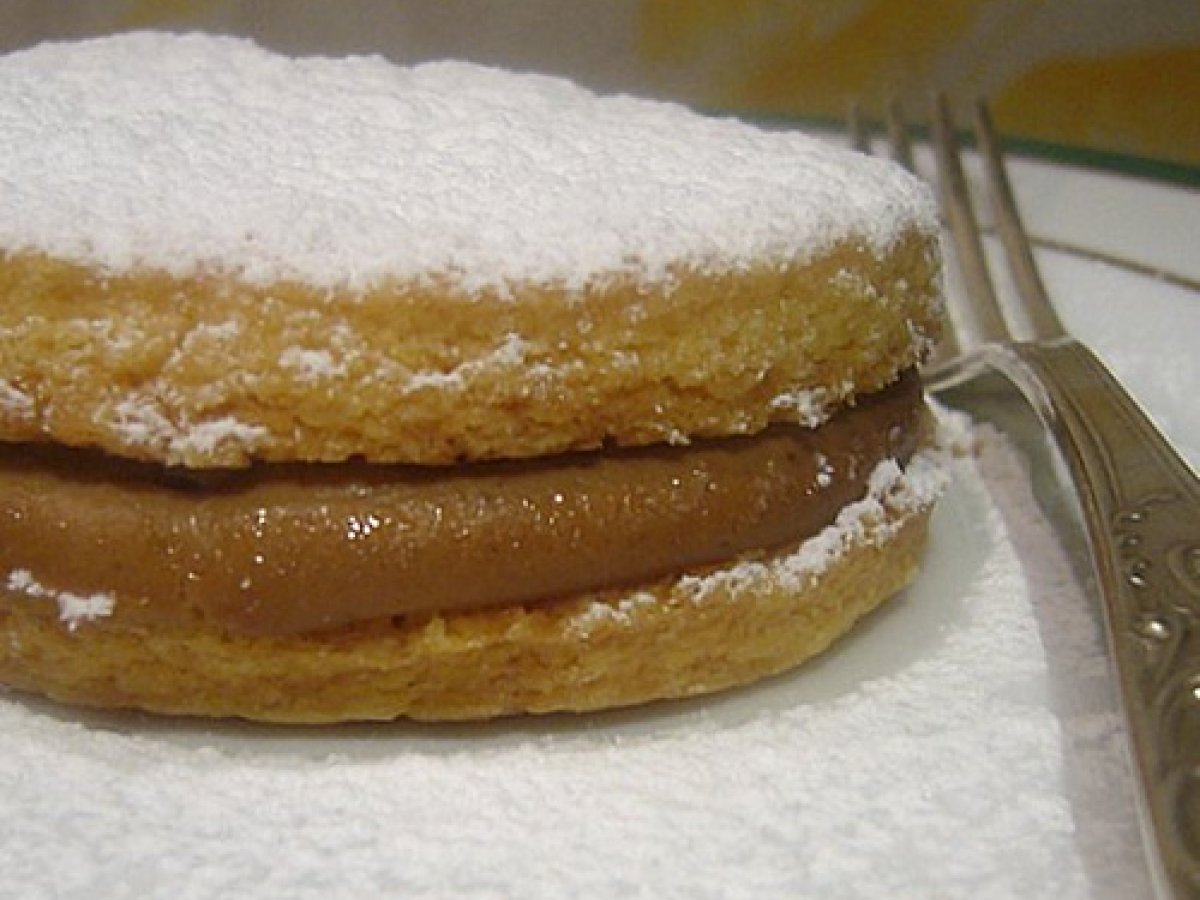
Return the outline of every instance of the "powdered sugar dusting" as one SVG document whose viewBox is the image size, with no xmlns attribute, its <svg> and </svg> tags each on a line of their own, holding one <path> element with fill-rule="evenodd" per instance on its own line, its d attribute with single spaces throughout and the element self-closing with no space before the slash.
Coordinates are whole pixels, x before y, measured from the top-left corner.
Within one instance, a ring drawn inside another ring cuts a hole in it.
<svg viewBox="0 0 1200 900">
<path fill-rule="evenodd" d="M 335 361 L 333 355 L 326 349 L 307 349 L 299 347 L 288 347 L 280 354 L 279 363 L 282 368 L 294 372 L 296 377 L 303 381 L 314 381 L 338 377 L 345 374 L 346 370 L 344 365 Z"/>
<path fill-rule="evenodd" d="M 100 592 L 84 595 L 47 587 L 37 580 L 28 569 L 15 569 L 8 574 L 5 584 L 8 590 L 33 598 L 51 600 L 57 604 L 59 612 L 59 620 L 65 622 L 72 631 L 81 623 L 109 616 L 114 612 L 116 602 L 114 595 L 108 592 Z"/>
<path fill-rule="evenodd" d="M 832 485 L 836 474 L 836 470 L 828 458 L 823 453 L 819 453 L 816 460 L 817 464 L 816 487 L 821 489 L 825 489 Z"/>
<path fill-rule="evenodd" d="M 720 597 L 737 600 L 745 591 L 760 593 L 775 586 L 790 592 L 807 588 L 847 553 L 866 544 L 885 544 L 913 515 L 930 508 L 944 491 L 951 475 L 943 452 L 937 448 L 918 453 L 903 470 L 895 460 L 884 460 L 871 472 L 865 497 L 842 508 L 834 523 L 801 544 L 793 553 L 766 561 L 745 561 L 703 576 L 682 576 L 671 589 L 669 601 L 702 605 Z M 596 627 L 634 626 L 636 608 L 662 602 L 646 592 L 612 602 L 596 599 L 567 625 L 575 633 L 587 638 Z"/>
<path fill-rule="evenodd" d="M 626 97 L 601 98 L 562 80 L 449 62 L 400 68 L 377 58 L 289 59 L 232 38 L 137 33 L 67 45 L 44 45 L 0 60 L 0 249 L 41 251 L 117 271 L 145 265 L 181 275 L 216 268 L 260 284 L 290 278 L 330 287 L 368 288 L 386 279 L 446 279 L 470 295 L 486 289 L 502 297 L 511 282 L 532 281 L 574 288 L 617 273 L 667 285 L 673 266 L 741 268 L 750 263 L 800 261 L 850 233 L 876 249 L 889 247 L 906 226 L 934 231 L 933 204 L 927 189 L 895 167 L 794 133 L 763 131 L 741 123 L 700 117 L 680 107 Z"/>
<path fill-rule="evenodd" d="M 0 415 L 21 421 L 30 419 L 34 416 L 35 406 L 33 398 L 7 380 L 0 377 Z"/>
<path fill-rule="evenodd" d="M 404 393 L 427 389 L 444 390 L 461 390 L 472 380 L 503 370 L 521 367 L 525 362 L 527 353 L 530 347 L 529 343 L 518 334 L 509 333 L 498 346 L 484 356 L 464 362 L 446 372 L 418 372 L 411 375 L 404 386 Z M 541 373 L 543 377 L 547 374 L 544 365 Z"/>
<path fill-rule="evenodd" d="M 796 552 L 767 562 L 749 561 L 705 576 L 682 578 L 677 588 L 698 604 L 714 596 L 730 595 L 735 597 L 747 590 L 757 591 L 768 585 L 781 585 L 784 590 L 800 590 L 812 583 L 852 549 L 865 543 L 882 544 L 890 540 L 911 516 L 932 506 L 945 489 L 949 476 L 940 452 L 928 451 L 915 455 L 905 470 L 894 460 L 885 460 L 878 464 L 869 477 L 867 493 L 861 500 L 849 504 L 840 511 L 834 523 L 803 543 Z"/>
<path fill-rule="evenodd" d="M 192 455 L 211 456 L 220 445 L 235 444 L 248 454 L 269 433 L 265 427 L 245 424 L 233 417 L 227 416 L 193 424 L 170 437 L 168 459 L 186 459 Z"/>
<path fill-rule="evenodd" d="M 631 625 L 634 620 L 632 614 L 638 607 L 653 607 L 660 602 L 656 596 L 649 593 L 640 592 L 621 598 L 615 602 L 593 601 L 584 611 L 573 618 L 567 625 L 572 632 L 585 638 L 592 633 L 596 625 L 607 624 Z"/>
<path fill-rule="evenodd" d="M 770 405 L 772 410 L 778 412 L 788 412 L 797 424 L 814 428 L 822 424 L 830 418 L 837 407 L 837 403 L 826 388 L 812 388 L 810 389 L 800 389 L 781 394 L 773 398 Z"/>
<path fill-rule="evenodd" d="M 101 415 L 97 416 L 98 421 L 107 424 L 116 433 L 120 435 L 124 443 L 136 447 L 154 447 L 168 443 L 177 430 L 170 420 L 158 410 L 155 405 L 147 401 L 133 398 L 124 398 L 114 405 L 111 417 Z"/>
<path fill-rule="evenodd" d="M 95 421 L 118 435 L 123 443 L 131 447 L 142 447 L 162 452 L 168 463 L 186 462 L 195 456 L 210 456 L 219 448 L 236 450 L 238 456 L 249 456 L 270 434 L 264 426 L 247 424 L 231 416 L 217 417 L 209 420 L 176 422 L 164 414 L 159 404 L 151 397 L 133 396 L 122 398 L 109 409 L 98 411 Z"/>
</svg>

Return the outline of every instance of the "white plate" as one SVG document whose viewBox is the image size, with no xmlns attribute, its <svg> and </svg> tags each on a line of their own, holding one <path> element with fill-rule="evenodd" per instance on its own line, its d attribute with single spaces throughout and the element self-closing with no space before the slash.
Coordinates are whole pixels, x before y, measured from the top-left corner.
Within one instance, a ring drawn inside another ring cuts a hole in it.
<svg viewBox="0 0 1200 900">
<path fill-rule="evenodd" d="M 598 716 L 528 719 L 483 726 L 391 726 L 285 730 L 78 712 L 14 697 L 0 697 L 0 896 L 7 897 L 615 897 L 1137 897 L 1147 893 L 1120 729 L 1093 609 L 1079 583 L 1077 545 L 1062 546 L 1032 497 L 1023 457 L 992 441 L 978 470 L 967 463 L 936 517 L 928 565 L 917 584 L 820 660 L 791 675 L 724 696 Z M 1098 348 L 1195 461 L 1200 457 L 1200 425 L 1186 397 L 1200 381 L 1193 345 L 1200 332 L 1200 298 L 1183 285 L 1066 253 L 1043 253 L 1048 282 L 1069 323 Z M 1018 188 L 1033 230 L 1092 249 L 1127 253 L 1135 263 L 1172 267 L 1187 282 L 1200 215 L 1196 194 L 1042 163 L 1018 165 Z M 1096 218 L 1076 200 L 1108 189 L 1127 246 L 1087 238 Z"/>
</svg>

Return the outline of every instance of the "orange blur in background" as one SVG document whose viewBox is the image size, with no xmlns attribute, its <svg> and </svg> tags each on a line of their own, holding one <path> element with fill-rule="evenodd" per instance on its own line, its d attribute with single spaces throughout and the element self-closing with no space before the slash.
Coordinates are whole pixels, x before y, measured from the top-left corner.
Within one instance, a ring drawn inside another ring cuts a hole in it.
<svg viewBox="0 0 1200 900">
<path fill-rule="evenodd" d="M 1200 166 L 1200 4 L 1193 0 L 491 0 L 340 0 L 113 0 L 103 3 L 48 4 L 40 0 L 8 0 L 0 9 L 0 50 L 42 41 L 141 28 L 213 31 L 247 35 L 277 49 L 299 53 L 379 52 L 401 63 L 447 57 L 565 75 L 596 88 L 678 100 L 707 111 L 779 118 L 841 120 L 853 98 L 872 108 L 895 96 L 914 110 L 936 88 L 961 101 L 989 97 L 1001 129 L 1010 136 L 1193 167 Z"/>
</svg>

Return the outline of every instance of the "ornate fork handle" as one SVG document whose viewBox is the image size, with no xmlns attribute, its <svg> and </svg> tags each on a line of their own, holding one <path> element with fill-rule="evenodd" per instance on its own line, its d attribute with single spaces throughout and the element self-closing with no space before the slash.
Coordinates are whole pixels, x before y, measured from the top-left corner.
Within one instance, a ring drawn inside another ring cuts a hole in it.
<svg viewBox="0 0 1200 900">
<path fill-rule="evenodd" d="M 987 349 L 988 358 L 1020 388 L 1050 429 L 1070 469 L 1079 496 L 1098 579 L 1110 645 L 1144 796 L 1140 797 L 1143 826 L 1159 838 L 1146 843 L 1160 848 L 1159 870 L 1153 873 L 1165 895 L 1200 896 L 1200 481 L 1098 359 L 1077 341 L 999 344 Z"/>
</svg>

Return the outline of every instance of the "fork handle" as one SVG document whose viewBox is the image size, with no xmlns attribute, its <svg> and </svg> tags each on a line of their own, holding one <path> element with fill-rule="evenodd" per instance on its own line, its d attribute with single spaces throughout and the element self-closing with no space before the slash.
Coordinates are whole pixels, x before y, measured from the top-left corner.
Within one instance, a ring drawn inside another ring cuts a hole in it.
<svg viewBox="0 0 1200 900">
<path fill-rule="evenodd" d="M 1065 340 L 1051 343 L 1021 343 L 992 348 L 994 363 L 1011 377 L 1050 428 L 1077 486 L 1090 547 L 1096 566 L 1108 638 L 1141 785 L 1140 812 L 1147 848 L 1158 848 L 1151 860 L 1152 873 L 1162 896 L 1200 898 L 1200 481 L 1095 355 L 1077 341 Z"/>
</svg>

